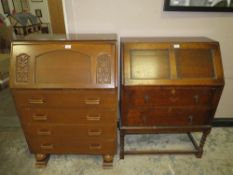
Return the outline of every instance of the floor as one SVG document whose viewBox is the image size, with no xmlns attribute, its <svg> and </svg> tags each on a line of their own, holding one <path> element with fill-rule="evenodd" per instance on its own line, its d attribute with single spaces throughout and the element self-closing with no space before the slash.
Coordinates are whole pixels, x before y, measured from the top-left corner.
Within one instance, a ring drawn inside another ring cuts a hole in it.
<svg viewBox="0 0 233 175">
<path fill-rule="evenodd" d="M 112 169 L 102 169 L 102 156 L 74 155 L 51 155 L 50 160 L 47 167 L 42 169 L 38 169 L 34 167 L 34 155 L 29 153 L 27 146 L 22 130 L 19 124 L 11 97 L 9 94 L 9 89 L 0 92 L 0 161 L 0 175 L 84 175 L 145 175 L 229 175 L 233 174 L 233 128 L 213 128 L 205 144 L 203 157 L 199 159 L 192 155 L 153 155 L 125 156 L 124 160 L 119 160 L 119 154 L 117 154 L 114 159 L 114 165 Z M 126 149 L 144 149 L 144 150 L 153 148 L 162 149 L 174 148 L 179 149 L 185 148 L 190 149 L 192 148 L 187 136 L 182 134 L 180 135 L 146 135 L 140 136 L 138 135 L 126 137 Z M 194 134 L 195 138 L 199 138 L 200 134 Z M 9 120 L 5 118 L 13 118 Z"/>
</svg>

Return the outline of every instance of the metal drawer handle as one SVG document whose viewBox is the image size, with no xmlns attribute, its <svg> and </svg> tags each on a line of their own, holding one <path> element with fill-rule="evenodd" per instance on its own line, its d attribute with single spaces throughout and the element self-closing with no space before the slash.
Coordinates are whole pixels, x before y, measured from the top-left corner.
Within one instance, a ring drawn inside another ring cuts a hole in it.
<svg viewBox="0 0 233 175">
<path fill-rule="evenodd" d="M 193 98 L 196 104 L 200 103 L 199 102 L 199 96 L 197 95 L 196 94 Z"/>
<path fill-rule="evenodd" d="M 189 122 L 190 126 L 193 122 L 193 116 L 191 115 L 188 116 Z"/>
<path fill-rule="evenodd" d="M 89 147 L 90 150 L 98 150 L 102 149 L 102 148 L 101 144 L 90 144 Z"/>
<path fill-rule="evenodd" d="M 102 130 L 98 129 L 100 130 L 88 130 L 88 136 L 101 136 L 102 134 Z"/>
<path fill-rule="evenodd" d="M 39 130 L 38 132 L 37 130 L 37 135 L 42 136 L 50 136 L 51 135 L 51 131 L 47 130 L 49 131 L 45 131 Z"/>
<path fill-rule="evenodd" d="M 48 117 L 45 115 L 34 115 L 32 116 L 33 120 L 38 121 L 44 121 L 48 120 Z"/>
<path fill-rule="evenodd" d="M 168 113 L 174 112 L 173 111 L 173 107 L 169 107 L 168 109 Z"/>
<path fill-rule="evenodd" d="M 84 100 L 85 104 L 90 105 L 96 105 L 100 104 L 100 99 L 98 98 L 94 99 L 86 99 Z"/>
<path fill-rule="evenodd" d="M 88 121 L 100 121 L 101 117 L 99 113 L 98 115 L 87 115 L 86 118 Z"/>
<path fill-rule="evenodd" d="M 45 150 L 49 150 L 54 149 L 54 145 L 52 144 L 43 144 L 39 146 L 41 147 L 40 148 Z"/>
<path fill-rule="evenodd" d="M 172 89 L 171 92 L 172 95 L 175 95 L 176 94 L 176 90 L 174 89 Z"/>
<path fill-rule="evenodd" d="M 147 122 L 147 118 L 149 118 L 145 115 L 142 115 L 141 117 L 145 125 Z"/>
<path fill-rule="evenodd" d="M 148 102 L 150 98 L 149 95 L 145 95 L 144 98 L 144 102 L 147 103 Z"/>
<path fill-rule="evenodd" d="M 45 100 L 44 102 L 44 99 L 40 98 L 30 98 L 29 100 L 28 98 L 28 103 L 31 104 L 44 104 Z"/>
</svg>

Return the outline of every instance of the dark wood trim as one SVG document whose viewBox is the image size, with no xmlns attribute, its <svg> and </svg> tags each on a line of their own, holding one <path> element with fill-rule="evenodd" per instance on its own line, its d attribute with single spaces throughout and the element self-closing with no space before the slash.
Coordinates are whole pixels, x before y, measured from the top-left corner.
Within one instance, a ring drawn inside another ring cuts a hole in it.
<svg viewBox="0 0 233 175">
<path fill-rule="evenodd" d="M 212 123 L 212 126 L 215 127 L 233 127 L 233 118 L 215 118 Z"/>
<path fill-rule="evenodd" d="M 165 0 L 164 3 L 164 11 L 183 11 L 200 12 L 233 12 L 233 8 L 231 7 L 213 7 L 197 6 L 174 6 L 170 5 L 170 1 L 172 0 Z"/>
<path fill-rule="evenodd" d="M 215 127 L 233 127 L 233 118 L 215 118 L 212 123 L 212 126 Z M 118 128 L 120 128 L 120 124 L 119 120 L 117 124 Z"/>
</svg>

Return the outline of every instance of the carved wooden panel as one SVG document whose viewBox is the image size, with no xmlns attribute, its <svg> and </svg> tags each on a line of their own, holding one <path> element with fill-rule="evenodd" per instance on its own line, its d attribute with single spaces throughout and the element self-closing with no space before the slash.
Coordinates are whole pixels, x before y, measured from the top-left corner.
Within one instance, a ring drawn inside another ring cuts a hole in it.
<svg viewBox="0 0 233 175">
<path fill-rule="evenodd" d="M 97 63 L 96 67 L 97 71 L 97 84 L 110 84 L 111 82 L 111 56 L 106 54 L 102 55 L 101 55 L 97 57 Z"/>
<path fill-rule="evenodd" d="M 29 60 L 30 56 L 26 54 L 23 53 L 23 54 L 18 55 L 16 58 L 16 81 L 19 82 L 28 82 L 29 76 Z"/>
<path fill-rule="evenodd" d="M 92 80 L 91 77 L 91 57 L 82 52 L 70 50 L 54 50 L 52 51 L 46 52 L 40 55 L 37 55 L 35 58 L 36 63 L 35 68 L 36 68 L 35 73 L 35 82 L 38 83 L 54 83 L 63 85 L 66 84 L 70 84 L 74 83 L 79 84 L 90 84 Z"/>
</svg>

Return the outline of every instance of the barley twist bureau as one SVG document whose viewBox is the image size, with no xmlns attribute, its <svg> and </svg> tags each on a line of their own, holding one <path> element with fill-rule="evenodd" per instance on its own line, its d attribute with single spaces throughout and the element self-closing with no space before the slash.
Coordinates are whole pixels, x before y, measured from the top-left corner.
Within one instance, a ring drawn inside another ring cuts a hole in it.
<svg viewBox="0 0 233 175">
<path fill-rule="evenodd" d="M 53 36 L 47 35 L 19 40 L 15 40 L 12 44 L 10 75 L 10 86 L 13 97 L 30 152 L 35 154 L 36 162 L 36 166 L 40 167 L 46 166 L 50 154 L 95 154 L 103 156 L 103 167 L 112 167 L 113 157 L 116 152 L 117 107 L 117 78 L 116 35 L 106 34 L 101 35 L 95 34 L 83 34 L 81 35 Z"/>
<path fill-rule="evenodd" d="M 207 38 L 198 37 L 192 38 L 132 38 L 121 38 L 121 65 L 122 69 L 121 78 L 121 103 L 120 144 L 120 158 L 123 159 L 125 154 L 154 154 L 159 153 L 178 154 L 194 154 L 200 158 L 203 152 L 203 147 L 207 136 L 211 130 L 211 125 L 224 85 L 224 80 L 222 64 L 219 45 L 217 42 Z M 155 134 L 158 133 L 186 133 L 193 145 L 193 150 L 125 150 L 125 135 L 136 134 Z M 202 135 L 199 145 L 192 134 L 194 132 L 200 132 Z"/>
</svg>

